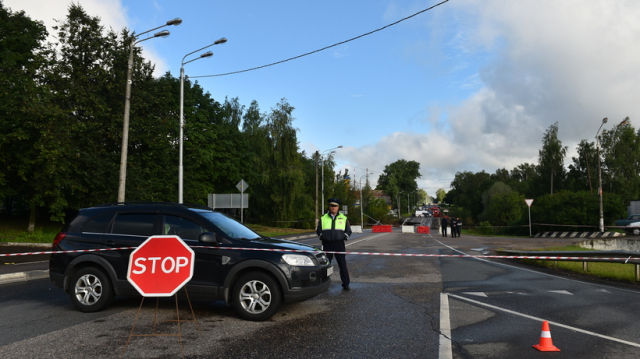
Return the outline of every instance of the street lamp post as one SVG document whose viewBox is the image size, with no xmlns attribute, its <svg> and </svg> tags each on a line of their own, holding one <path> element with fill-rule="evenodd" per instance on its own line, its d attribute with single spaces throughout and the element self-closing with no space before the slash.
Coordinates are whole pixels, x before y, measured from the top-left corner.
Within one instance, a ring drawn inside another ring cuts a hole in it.
<svg viewBox="0 0 640 359">
<path fill-rule="evenodd" d="M 360 183 L 360 199 L 361 217 L 361 225 L 362 229 L 364 229 L 363 220 L 363 194 L 362 196 L 363 189 L 361 181 L 363 177 L 368 177 L 369 174 L 373 174 L 373 172 L 371 172 L 360 177 L 359 181 Z"/>
<path fill-rule="evenodd" d="M 609 119 L 605 117 L 602 121 L 601 125 L 596 135 L 597 151 L 598 162 L 599 178 L 599 187 L 598 191 L 599 195 L 599 228 L 601 233 L 604 232 L 603 206 L 602 180 L 601 179 L 601 162 L 599 150 L 600 148 L 598 136 L 602 127 Z"/>
<path fill-rule="evenodd" d="M 146 31 L 134 36 L 132 40 L 128 62 L 127 80 L 126 85 L 123 127 L 120 168 L 119 178 L 118 197 L 117 202 L 125 202 L 126 173 L 128 146 L 129 119 L 130 113 L 130 104 L 133 64 L 133 53 L 135 45 L 146 40 L 158 37 L 166 37 L 171 33 L 166 30 L 155 33 L 152 37 L 148 37 L 144 39 L 136 41 L 138 37 L 142 35 L 166 26 L 175 25 L 181 25 L 182 21 L 179 17 L 169 21 L 168 21 L 163 25 L 150 30 Z"/>
<path fill-rule="evenodd" d="M 199 57 L 185 62 L 186 57 L 194 53 L 202 50 L 214 45 L 226 43 L 227 39 L 225 38 L 221 38 L 213 43 L 204 47 L 189 53 L 183 57 L 181 64 L 180 75 L 180 122 L 179 145 L 179 194 L 178 203 L 183 203 L 183 148 L 184 114 L 183 116 L 184 108 L 184 65 L 197 60 L 213 56 L 213 52 L 209 51 L 200 55 Z"/>
<path fill-rule="evenodd" d="M 329 151 L 329 155 L 336 152 L 333 150 L 339 149 L 344 147 L 341 144 L 340 146 L 330 149 L 323 151 L 321 157 L 322 164 L 321 168 L 322 176 L 321 197 L 322 197 L 321 205 L 324 206 L 324 154 Z M 317 222 L 318 218 L 316 218 Z"/>
</svg>

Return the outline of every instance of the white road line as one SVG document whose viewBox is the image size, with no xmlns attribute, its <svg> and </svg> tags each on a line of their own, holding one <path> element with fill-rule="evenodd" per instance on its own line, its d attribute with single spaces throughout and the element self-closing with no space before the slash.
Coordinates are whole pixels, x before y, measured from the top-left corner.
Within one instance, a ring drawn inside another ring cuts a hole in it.
<svg viewBox="0 0 640 359">
<path fill-rule="evenodd" d="M 447 293 L 441 293 L 440 296 L 441 303 L 440 310 L 440 324 L 439 347 L 439 359 L 452 359 L 451 331 L 450 323 L 449 306 L 449 302 Z"/>
<path fill-rule="evenodd" d="M 516 269 L 550 277 L 563 280 L 587 284 L 589 285 L 617 290 L 622 291 L 629 293 L 639 294 L 638 290 L 632 290 L 598 284 L 562 277 L 555 275 L 533 270 L 507 264 L 493 261 L 486 259 L 473 257 L 469 257 L 469 258 L 500 266 L 502 266 Z M 441 245 L 461 254 L 465 255 L 469 255 L 469 254 L 447 245 L 441 242 L 433 237 L 429 234 L 428 236 Z"/>
<path fill-rule="evenodd" d="M 550 324 L 567 329 L 608 340 L 624 344 L 631 346 L 640 348 L 640 344 L 616 338 L 596 333 L 578 328 L 545 319 L 540 318 L 517 312 L 503 308 L 484 303 L 450 293 L 444 294 L 455 298 L 482 306 L 501 311 L 537 321 L 542 322 L 546 320 Z"/>
<path fill-rule="evenodd" d="M 357 241 L 353 242 L 348 241 L 346 245 L 345 245 L 346 247 L 360 242 L 369 240 L 377 238 L 385 235 L 389 233 L 382 233 L 369 237 L 364 238 Z"/>
<path fill-rule="evenodd" d="M 462 292 L 465 294 L 477 296 L 482 297 L 489 297 L 485 294 L 487 293 L 481 292 Z"/>
</svg>

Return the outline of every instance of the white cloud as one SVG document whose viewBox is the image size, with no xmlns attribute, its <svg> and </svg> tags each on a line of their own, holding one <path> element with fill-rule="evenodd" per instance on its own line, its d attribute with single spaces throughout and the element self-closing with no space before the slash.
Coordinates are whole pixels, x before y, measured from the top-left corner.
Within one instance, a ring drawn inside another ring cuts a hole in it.
<svg viewBox="0 0 640 359">
<path fill-rule="evenodd" d="M 570 163 L 577 144 L 582 138 L 592 141 L 603 117 L 609 117 L 614 125 L 628 115 L 633 120 L 640 112 L 637 96 L 640 91 L 640 74 L 637 70 L 637 60 L 640 56 L 640 21 L 640 2 L 635 1 L 573 0 L 556 1 L 526 0 L 513 1 L 491 0 L 463 0 L 449 3 L 430 25 L 441 24 L 443 18 L 458 19 L 453 32 L 434 30 L 448 59 L 455 63 L 446 65 L 452 71 L 469 68 L 469 54 L 482 56 L 477 74 L 460 78 L 459 87 L 478 89 L 464 101 L 454 105 L 429 106 L 425 120 L 433 129 L 427 134 L 413 133 L 396 133 L 383 137 L 375 144 L 358 148 L 345 148 L 338 153 L 337 158 L 363 168 L 367 167 L 381 172 L 385 166 L 401 158 L 420 162 L 423 176 L 418 184 L 431 194 L 435 188 L 448 187 L 450 181 L 430 182 L 437 179 L 452 179 L 457 171 L 493 171 L 503 167 L 510 169 L 525 162 L 536 163 L 543 133 L 555 122 L 559 122 L 559 138 L 570 150 L 564 164 Z M 386 15 L 401 11 L 391 4 Z M 442 111 L 448 115 L 443 123 Z"/>
<path fill-rule="evenodd" d="M 47 28 L 50 34 L 48 41 L 54 42 L 52 27 L 57 25 L 56 20 L 63 21 L 66 17 L 68 13 L 68 8 L 73 2 L 66 0 L 4 0 L 4 5 L 14 11 L 18 11 L 23 10 L 27 16 L 35 20 L 42 21 Z M 127 16 L 127 9 L 120 0 L 83 0 L 77 1 L 90 16 L 98 16 L 101 20 L 101 24 L 107 29 L 111 28 L 118 32 L 125 27 L 131 28 L 129 20 Z M 169 67 L 163 59 L 158 55 L 153 46 L 145 44 L 142 55 L 156 65 L 154 74 L 157 76 L 164 74 Z"/>
</svg>

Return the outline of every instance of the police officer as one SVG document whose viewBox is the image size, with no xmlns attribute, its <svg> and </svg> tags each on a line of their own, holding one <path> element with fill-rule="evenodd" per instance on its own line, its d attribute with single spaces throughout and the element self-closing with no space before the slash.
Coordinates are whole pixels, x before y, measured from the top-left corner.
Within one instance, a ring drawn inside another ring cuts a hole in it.
<svg viewBox="0 0 640 359">
<path fill-rule="evenodd" d="M 446 215 L 441 219 L 440 224 L 440 226 L 442 233 L 444 237 L 447 237 L 447 228 L 449 225 L 449 223 Z"/>
<path fill-rule="evenodd" d="M 323 250 L 327 251 L 346 252 L 345 242 L 352 233 L 347 217 L 343 214 L 339 212 L 340 200 L 335 198 L 329 198 L 329 211 L 320 218 L 316 232 L 322 242 Z M 339 267 L 343 290 L 349 290 L 350 280 L 346 262 L 346 254 L 334 254 Z M 334 253 L 327 253 L 328 258 L 331 263 Z"/>
<path fill-rule="evenodd" d="M 451 237 L 456 237 L 458 232 L 457 229 L 457 221 L 455 217 L 452 217 L 450 220 L 451 233 Z"/>
</svg>

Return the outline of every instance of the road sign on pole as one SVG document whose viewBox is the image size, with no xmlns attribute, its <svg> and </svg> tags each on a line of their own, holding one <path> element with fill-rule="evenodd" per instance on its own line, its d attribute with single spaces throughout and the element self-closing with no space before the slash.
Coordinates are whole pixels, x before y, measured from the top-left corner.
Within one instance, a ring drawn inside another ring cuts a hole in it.
<svg viewBox="0 0 640 359">
<path fill-rule="evenodd" d="M 534 200 L 532 199 L 525 199 L 526 204 L 528 205 L 529 217 L 530 236 L 530 237 L 532 236 L 531 223 L 531 217 L 530 208 Z"/>
<path fill-rule="evenodd" d="M 249 186 L 242 178 L 241 180 L 236 186 L 241 192 L 242 195 L 244 195 L 244 190 Z M 241 223 L 243 223 L 243 203 L 241 203 Z"/>
<path fill-rule="evenodd" d="M 170 235 L 166 236 L 151 236 L 130 254 L 127 280 L 145 297 L 168 297 L 173 295 L 193 277 L 194 259 L 195 255 L 192 249 L 182 241 L 181 237 Z"/>
</svg>

